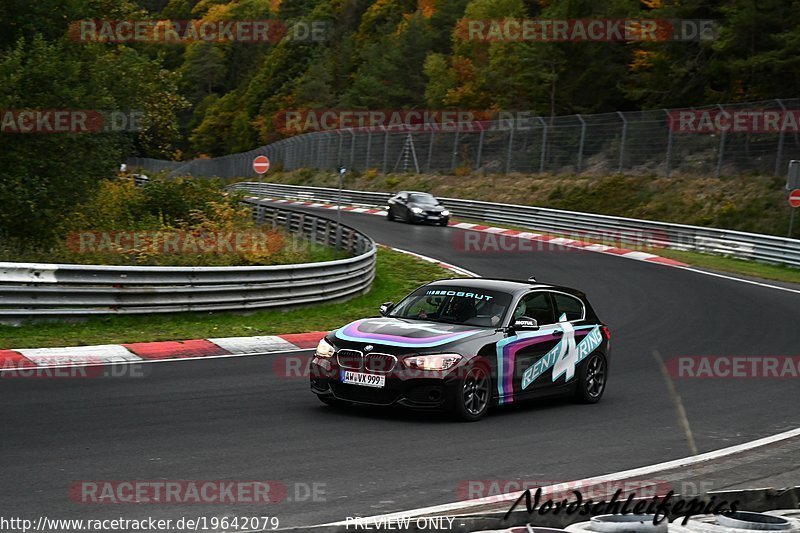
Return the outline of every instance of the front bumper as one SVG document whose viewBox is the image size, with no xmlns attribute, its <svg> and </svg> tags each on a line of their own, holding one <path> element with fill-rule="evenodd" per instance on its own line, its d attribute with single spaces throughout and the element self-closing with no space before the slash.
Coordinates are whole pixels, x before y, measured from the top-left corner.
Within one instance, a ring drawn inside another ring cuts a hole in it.
<svg viewBox="0 0 800 533">
<path fill-rule="evenodd" d="M 452 405 L 460 386 L 457 369 L 462 365 L 457 365 L 445 372 L 423 371 L 414 371 L 406 369 L 398 369 L 385 374 L 385 387 L 377 388 L 343 383 L 341 379 L 342 371 L 334 358 L 319 358 L 315 356 L 310 363 L 310 384 L 312 392 L 318 395 L 358 404 L 380 406 L 390 406 L 397 405 L 413 409 L 428 410 L 449 410 Z"/>
<path fill-rule="evenodd" d="M 424 214 L 426 213 L 419 214 L 411 213 L 411 220 L 416 223 L 435 224 L 444 225 L 448 224 L 449 220 L 449 215 L 446 216 L 430 214 Z"/>
</svg>

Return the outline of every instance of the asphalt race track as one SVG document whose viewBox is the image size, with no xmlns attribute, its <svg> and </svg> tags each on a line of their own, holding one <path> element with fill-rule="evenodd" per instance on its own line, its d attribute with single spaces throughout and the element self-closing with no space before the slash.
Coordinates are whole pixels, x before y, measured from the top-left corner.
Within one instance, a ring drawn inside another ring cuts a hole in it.
<svg viewBox="0 0 800 533">
<path fill-rule="evenodd" d="M 800 295 L 654 264 L 570 249 L 533 252 L 483 253 L 463 252 L 463 230 L 390 223 L 382 217 L 343 212 L 343 221 L 365 231 L 379 242 L 445 260 L 487 276 L 525 278 L 535 274 L 539 281 L 582 288 L 612 332 L 611 377 L 604 401 L 594 406 L 578 406 L 566 400 L 496 410 L 478 424 L 455 423 L 442 416 L 369 409 L 336 410 L 322 405 L 308 390 L 307 381 L 274 375 L 271 356 L 153 364 L 146 379 L 78 380 L 0 379 L 0 398 L 3 420 L 0 435 L 0 503 L 20 516 L 76 518 L 278 515 L 282 527 L 320 523 L 457 501 L 457 488 L 468 480 L 522 479 L 557 482 L 602 474 L 687 456 L 689 451 L 653 352 L 657 349 L 665 359 L 679 355 L 800 356 Z M 697 379 L 676 381 L 700 452 L 721 448 L 800 426 L 798 379 Z M 84 480 L 279 480 L 287 484 L 289 500 L 271 506 L 139 505 L 90 505 L 73 502 L 68 493 L 71 484 Z M 303 501 L 312 483 L 325 492 L 315 502 Z"/>
</svg>

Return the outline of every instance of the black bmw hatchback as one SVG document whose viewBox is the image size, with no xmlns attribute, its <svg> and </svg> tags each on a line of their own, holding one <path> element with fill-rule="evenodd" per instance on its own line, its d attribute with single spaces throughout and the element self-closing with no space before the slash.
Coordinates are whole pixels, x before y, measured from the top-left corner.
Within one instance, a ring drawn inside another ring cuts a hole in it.
<svg viewBox="0 0 800 533">
<path fill-rule="evenodd" d="M 583 293 L 578 290 L 526 281 L 487 279 L 446 279 L 421 286 L 397 304 L 387 303 L 380 308 L 381 317 L 361 319 L 329 333 L 318 345 L 310 367 L 311 390 L 326 404 L 341 405 L 354 403 L 452 411 L 460 419 L 470 421 L 481 419 L 490 407 L 555 395 L 571 395 L 583 403 L 595 403 L 601 399 L 608 379 L 610 330 L 600 321 Z"/>
<path fill-rule="evenodd" d="M 402 191 L 388 200 L 387 219 L 390 221 L 399 220 L 411 223 L 422 223 L 435 224 L 444 226 L 448 225 L 450 213 L 435 197 L 427 193 L 408 191 Z"/>
</svg>

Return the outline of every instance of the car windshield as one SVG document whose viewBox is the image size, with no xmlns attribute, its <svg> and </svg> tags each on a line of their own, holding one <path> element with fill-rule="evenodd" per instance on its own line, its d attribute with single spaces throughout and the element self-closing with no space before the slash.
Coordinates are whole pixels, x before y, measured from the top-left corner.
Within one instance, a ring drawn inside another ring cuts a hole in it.
<svg viewBox="0 0 800 533">
<path fill-rule="evenodd" d="M 391 317 L 457 324 L 487 327 L 498 327 L 507 311 L 511 301 L 511 294 L 486 289 L 455 286 L 443 286 L 437 285 L 423 287 L 413 292 L 398 304 L 389 315 Z"/>
<path fill-rule="evenodd" d="M 410 202 L 418 204 L 429 205 L 435 205 L 439 203 L 436 198 L 429 194 L 422 194 L 416 193 L 418 194 L 411 194 L 409 200 Z"/>
</svg>

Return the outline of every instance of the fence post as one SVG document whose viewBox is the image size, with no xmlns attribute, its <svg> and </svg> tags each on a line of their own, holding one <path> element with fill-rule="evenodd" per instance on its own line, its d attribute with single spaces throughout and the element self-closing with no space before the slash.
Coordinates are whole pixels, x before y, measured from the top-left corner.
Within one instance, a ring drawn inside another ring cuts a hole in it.
<svg viewBox="0 0 800 533">
<path fill-rule="evenodd" d="M 584 146 L 586 129 L 586 125 L 585 121 L 581 115 L 577 114 L 576 116 L 581 123 L 581 132 L 578 151 L 577 164 L 577 168 L 576 166 L 577 173 L 581 173 Z"/>
<path fill-rule="evenodd" d="M 389 135 L 388 130 L 385 125 L 381 127 L 384 129 L 384 139 L 383 154 L 382 173 L 385 174 L 387 170 L 388 150 L 388 145 Z"/>
<path fill-rule="evenodd" d="M 538 116 L 539 121 L 542 123 L 543 129 L 542 141 L 540 157 L 540 167 L 539 172 L 542 173 L 544 172 L 546 157 L 547 141 L 548 131 L 548 127 L 546 121 L 540 116 Z"/>
<path fill-rule="evenodd" d="M 479 142 L 476 160 L 475 167 L 476 172 L 480 167 L 481 161 L 485 134 L 485 130 L 481 124 L 481 130 L 479 136 Z"/>
<path fill-rule="evenodd" d="M 618 172 L 622 173 L 624 157 L 624 152 L 627 134 L 628 122 L 624 114 L 618 111 L 617 114 L 621 118 L 623 122 L 623 127 L 620 142 L 619 159 Z"/>
<path fill-rule="evenodd" d="M 457 126 L 454 135 L 454 140 L 452 156 L 451 165 L 451 171 L 454 172 L 456 167 L 457 153 L 458 144 L 459 136 L 459 131 Z"/>
<path fill-rule="evenodd" d="M 780 164 L 783 156 L 784 140 L 784 129 L 782 128 L 780 129 L 777 151 L 775 165 L 774 175 L 780 175 L 781 171 Z M 781 99 L 776 99 L 782 110 L 785 113 L 786 109 Z"/>
<path fill-rule="evenodd" d="M 667 109 L 664 109 L 667 119 L 668 132 L 667 149 L 665 165 L 665 177 L 669 178 L 671 170 L 671 163 L 673 140 L 673 136 L 672 117 Z"/>
<path fill-rule="evenodd" d="M 431 163 L 433 150 L 434 141 L 435 137 L 434 138 L 435 133 L 432 128 L 429 134 L 429 145 L 426 166 L 426 173 L 430 172 Z"/>
<path fill-rule="evenodd" d="M 323 135 L 316 133 L 315 136 L 317 139 L 316 168 L 320 169 L 322 168 L 321 152 L 323 151 L 321 149 L 322 145 Z"/>
<path fill-rule="evenodd" d="M 341 130 L 336 130 L 338 137 L 337 163 L 336 164 L 337 167 L 341 167 L 342 157 L 343 142 L 343 138 Z"/>
<path fill-rule="evenodd" d="M 716 177 L 719 178 L 721 174 L 721 167 L 723 163 L 724 159 L 724 155 L 726 136 L 726 130 L 723 129 L 720 133 L 720 140 L 718 158 L 716 169 Z M 724 114 L 725 109 L 719 104 L 716 105 Z"/>
<path fill-rule="evenodd" d="M 509 131 L 508 144 L 508 148 L 506 157 L 505 172 L 506 174 L 510 173 L 511 165 L 513 150 L 513 144 L 515 124 L 512 123 L 511 127 Z"/>
<path fill-rule="evenodd" d="M 351 135 L 351 146 L 350 155 L 349 168 L 353 168 L 354 163 L 355 151 L 355 141 L 356 137 L 354 132 L 353 132 L 352 128 L 348 129 L 348 130 Z"/>
<path fill-rule="evenodd" d="M 367 143 L 365 157 L 365 164 L 364 168 L 365 170 L 369 168 L 370 154 L 371 150 L 371 146 L 372 132 L 370 128 L 367 133 Z"/>
</svg>

